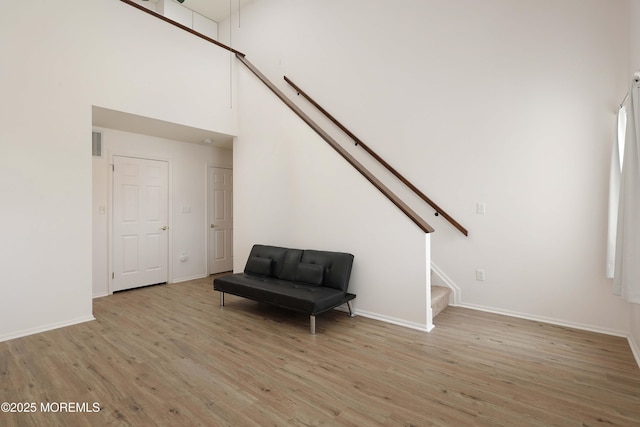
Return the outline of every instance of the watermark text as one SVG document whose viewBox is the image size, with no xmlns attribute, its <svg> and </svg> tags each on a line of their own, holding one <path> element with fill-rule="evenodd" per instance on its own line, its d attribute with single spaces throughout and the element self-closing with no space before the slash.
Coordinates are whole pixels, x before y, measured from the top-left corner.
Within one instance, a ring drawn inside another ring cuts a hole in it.
<svg viewBox="0 0 640 427">
<path fill-rule="evenodd" d="M 96 402 L 19 402 L 2 402 L 0 405 L 0 411 L 4 413 L 35 413 L 39 412 L 44 413 L 83 413 L 100 412 L 101 408 L 100 403 Z"/>
</svg>

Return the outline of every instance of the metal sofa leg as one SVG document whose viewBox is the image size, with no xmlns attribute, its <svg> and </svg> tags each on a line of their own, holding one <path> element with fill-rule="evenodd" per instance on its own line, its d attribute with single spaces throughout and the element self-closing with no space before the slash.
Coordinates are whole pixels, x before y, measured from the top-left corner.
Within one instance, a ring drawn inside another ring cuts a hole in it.
<svg viewBox="0 0 640 427">
<path fill-rule="evenodd" d="M 316 324 L 315 320 L 316 320 L 314 315 L 310 315 L 310 333 L 311 335 L 315 335 L 316 332 L 315 331 Z"/>
<path fill-rule="evenodd" d="M 346 302 L 348 303 L 347 304 L 349 312 L 349 316 L 351 317 L 355 317 L 355 313 L 353 312 L 352 301 L 350 300 Z"/>
<path fill-rule="evenodd" d="M 224 292 L 220 292 L 220 306 L 223 307 L 224 305 Z"/>
</svg>

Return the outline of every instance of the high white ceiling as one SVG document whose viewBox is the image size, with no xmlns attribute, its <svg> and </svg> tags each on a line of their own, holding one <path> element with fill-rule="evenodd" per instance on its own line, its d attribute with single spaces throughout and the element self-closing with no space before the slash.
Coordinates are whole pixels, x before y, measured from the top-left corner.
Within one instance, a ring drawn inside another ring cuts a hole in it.
<svg viewBox="0 0 640 427">
<path fill-rule="evenodd" d="M 217 22 L 221 22 L 228 18 L 230 14 L 238 10 L 238 8 L 243 6 L 253 0 L 184 0 L 182 5 L 196 12 Z M 157 0 L 149 0 L 152 2 L 157 2 Z"/>
</svg>

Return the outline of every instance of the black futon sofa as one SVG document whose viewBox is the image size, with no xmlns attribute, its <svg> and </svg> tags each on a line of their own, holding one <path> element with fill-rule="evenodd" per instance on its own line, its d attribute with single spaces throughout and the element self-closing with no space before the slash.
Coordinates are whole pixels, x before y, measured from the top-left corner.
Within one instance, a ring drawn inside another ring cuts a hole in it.
<svg viewBox="0 0 640 427">
<path fill-rule="evenodd" d="M 350 316 L 353 316 L 351 301 L 357 296 L 347 292 L 354 256 L 346 253 L 311 250 L 304 250 L 262 245 L 254 245 L 247 261 L 244 272 L 215 278 L 213 282 L 213 289 L 220 292 L 220 305 L 224 307 L 224 294 L 227 293 L 289 309 L 305 313 L 310 316 L 310 333 L 315 335 L 315 316 L 347 303 Z"/>
</svg>

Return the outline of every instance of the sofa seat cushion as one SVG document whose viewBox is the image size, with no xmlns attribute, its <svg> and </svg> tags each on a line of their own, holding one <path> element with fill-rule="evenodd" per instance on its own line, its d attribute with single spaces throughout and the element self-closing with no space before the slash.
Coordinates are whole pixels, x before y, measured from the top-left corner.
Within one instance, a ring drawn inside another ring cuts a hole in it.
<svg viewBox="0 0 640 427">
<path fill-rule="evenodd" d="M 337 289 L 319 286 L 312 286 L 274 278 L 239 273 L 216 278 L 214 282 L 214 289 L 221 292 L 232 294 L 290 309 L 300 311 L 314 315 L 335 307 L 351 298 L 345 299 L 345 293 Z"/>
</svg>

